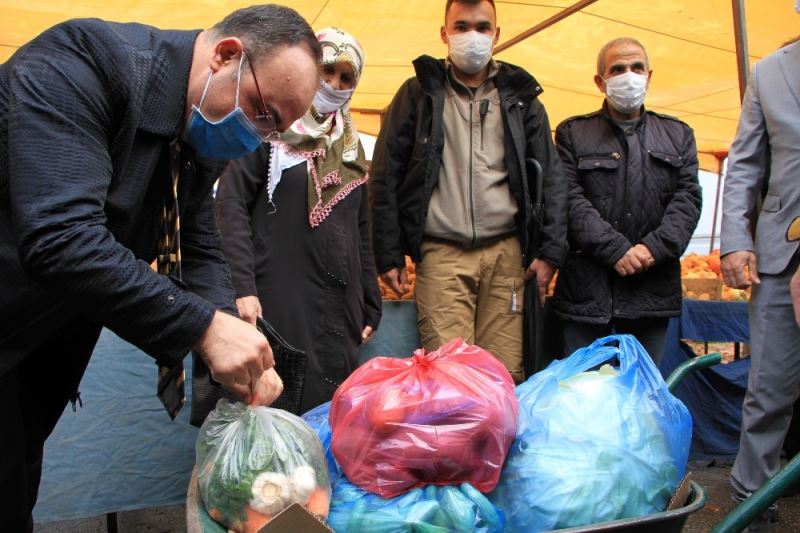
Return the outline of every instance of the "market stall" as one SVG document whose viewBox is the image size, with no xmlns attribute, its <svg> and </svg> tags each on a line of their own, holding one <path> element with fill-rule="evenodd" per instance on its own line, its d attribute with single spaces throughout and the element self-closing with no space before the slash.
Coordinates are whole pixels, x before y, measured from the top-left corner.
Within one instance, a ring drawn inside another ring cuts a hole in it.
<svg viewBox="0 0 800 533">
<path fill-rule="evenodd" d="M 693 418 L 693 434 L 690 458 L 694 460 L 733 459 L 738 450 L 741 421 L 741 408 L 746 389 L 750 362 L 750 358 L 742 358 L 721 365 L 717 365 L 689 375 L 673 393 L 688 406 Z M 746 302 L 701 301 L 688 299 L 684 301 L 682 316 L 670 322 L 660 369 L 664 376 L 668 375 L 680 364 L 695 356 L 694 350 L 681 339 L 737 343 L 748 342 L 749 332 Z"/>
</svg>

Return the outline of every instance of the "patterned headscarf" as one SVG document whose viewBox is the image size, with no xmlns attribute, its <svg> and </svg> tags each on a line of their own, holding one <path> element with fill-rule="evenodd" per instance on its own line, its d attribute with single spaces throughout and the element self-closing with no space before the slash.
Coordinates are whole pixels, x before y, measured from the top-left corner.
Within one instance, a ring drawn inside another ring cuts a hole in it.
<svg viewBox="0 0 800 533">
<path fill-rule="evenodd" d="M 313 106 L 285 132 L 281 134 L 281 141 L 273 143 L 270 172 L 270 196 L 280 178 L 281 171 L 305 158 L 308 162 L 309 177 L 308 196 L 309 222 L 311 227 L 317 227 L 327 216 L 336 204 L 368 179 L 365 155 L 356 129 L 350 117 L 348 102 L 335 112 L 324 114 L 317 113 Z M 344 62 L 352 66 L 354 74 L 354 89 L 360 79 L 364 63 L 363 50 L 353 36 L 337 28 L 326 28 L 316 33 L 323 51 L 322 65 Z"/>
<path fill-rule="evenodd" d="M 338 28 L 330 27 L 319 31 L 316 35 L 323 52 L 322 64 L 348 63 L 353 69 L 355 81 L 354 88 L 359 82 L 364 63 L 364 54 L 360 45 L 354 37 Z"/>
</svg>

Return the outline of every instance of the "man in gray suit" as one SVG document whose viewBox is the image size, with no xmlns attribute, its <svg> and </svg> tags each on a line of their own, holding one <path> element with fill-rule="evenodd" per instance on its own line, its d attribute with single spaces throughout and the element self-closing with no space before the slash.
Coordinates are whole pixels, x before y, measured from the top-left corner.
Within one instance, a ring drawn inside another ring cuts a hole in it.
<svg viewBox="0 0 800 533">
<path fill-rule="evenodd" d="M 749 310 L 751 359 L 748 387 L 744 402 L 740 447 L 731 475 L 735 499 L 741 500 L 749 496 L 780 469 L 780 454 L 783 441 L 792 416 L 792 407 L 800 392 L 800 329 L 795 321 L 789 287 L 791 278 L 798 267 L 798 243 L 786 240 L 786 230 L 800 208 L 800 60 L 800 43 L 793 43 L 768 56 L 753 66 L 743 105 L 737 133 L 730 150 L 728 170 L 724 191 L 721 241 L 722 269 L 726 284 L 736 288 L 753 287 Z M 777 505 L 772 507 L 750 526 L 752 530 L 765 530 L 770 521 L 777 521 Z M 757 206 L 760 198 L 764 202 L 759 213 Z"/>
</svg>

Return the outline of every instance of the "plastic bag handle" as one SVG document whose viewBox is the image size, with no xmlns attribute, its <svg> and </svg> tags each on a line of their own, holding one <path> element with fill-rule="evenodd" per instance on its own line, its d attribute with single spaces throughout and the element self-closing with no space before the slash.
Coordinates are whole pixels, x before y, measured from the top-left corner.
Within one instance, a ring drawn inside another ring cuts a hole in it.
<svg viewBox="0 0 800 533">
<path fill-rule="evenodd" d="M 632 368 L 637 368 L 646 379 L 654 385 L 663 380 L 655 364 L 635 337 L 628 334 L 615 334 L 598 339 L 588 346 L 580 349 L 572 355 L 569 365 L 560 365 L 555 374 L 556 379 L 560 381 L 576 374 L 590 370 L 615 357 L 620 361 L 620 373 L 625 374 Z M 617 342 L 618 346 L 612 344 Z"/>
</svg>

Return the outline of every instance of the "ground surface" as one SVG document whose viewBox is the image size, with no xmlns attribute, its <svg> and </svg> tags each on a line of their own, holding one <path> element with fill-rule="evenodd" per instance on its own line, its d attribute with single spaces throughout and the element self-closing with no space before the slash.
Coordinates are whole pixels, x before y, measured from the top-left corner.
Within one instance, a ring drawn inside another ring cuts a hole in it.
<svg viewBox="0 0 800 533">
<path fill-rule="evenodd" d="M 728 479 L 731 464 L 713 465 L 694 463 L 690 466 L 695 480 L 708 491 L 708 500 L 704 508 L 690 516 L 683 533 L 702 533 L 710 531 L 714 525 L 733 509 L 734 505 L 730 498 Z M 186 531 L 185 510 L 183 506 L 175 506 L 120 513 L 117 516 L 117 525 L 119 533 L 177 533 Z M 35 529 L 35 533 L 106 533 L 106 516 L 101 516 L 87 519 L 38 524 Z M 800 494 L 782 498 L 779 502 L 780 522 L 772 528 L 772 533 L 791 533 L 800 531 Z"/>
</svg>

